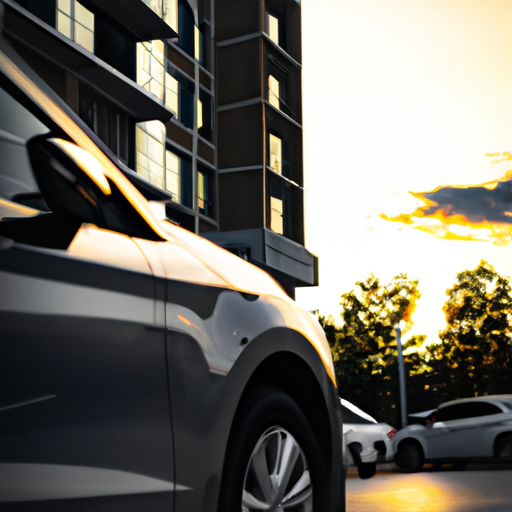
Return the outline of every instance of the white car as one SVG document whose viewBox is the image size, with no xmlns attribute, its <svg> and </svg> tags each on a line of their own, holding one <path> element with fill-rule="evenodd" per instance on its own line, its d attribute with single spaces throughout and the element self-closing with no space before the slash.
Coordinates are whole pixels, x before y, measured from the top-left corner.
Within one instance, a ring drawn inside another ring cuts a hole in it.
<svg viewBox="0 0 512 512">
<path fill-rule="evenodd" d="M 392 461 L 394 456 L 393 446 L 391 441 L 397 430 L 385 423 L 379 423 L 372 417 L 345 399 L 340 399 L 342 409 L 343 421 L 343 431 L 346 448 L 346 466 L 357 466 L 360 478 L 369 478 L 375 474 L 377 463 Z"/>
<path fill-rule="evenodd" d="M 396 452 L 395 462 L 399 468 L 406 472 L 415 472 L 421 469 L 425 462 L 439 463 L 475 460 L 485 461 L 512 457 L 512 395 L 495 395 L 481 397 L 460 399 L 444 403 L 425 417 L 425 424 L 413 424 L 399 431 L 393 439 L 393 445 Z"/>
</svg>

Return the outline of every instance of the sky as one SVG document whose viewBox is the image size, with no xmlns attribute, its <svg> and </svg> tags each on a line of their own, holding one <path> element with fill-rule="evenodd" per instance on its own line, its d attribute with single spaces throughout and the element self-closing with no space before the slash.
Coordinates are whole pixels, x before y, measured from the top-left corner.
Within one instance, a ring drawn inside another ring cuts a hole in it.
<svg viewBox="0 0 512 512">
<path fill-rule="evenodd" d="M 475 268 L 484 258 L 502 275 L 512 276 L 512 200 L 511 161 L 487 155 L 512 152 L 512 4 L 508 0 L 302 0 L 303 95 L 306 247 L 319 257 L 320 286 L 297 290 L 297 301 L 306 308 L 340 319 L 340 295 L 355 288 L 355 282 L 365 280 L 372 271 L 385 284 L 394 276 L 405 272 L 409 279 L 418 279 L 422 296 L 413 315 L 414 325 L 410 334 L 426 334 L 428 343 L 436 341 L 438 331 L 445 326 L 443 308 L 447 289 L 454 284 L 458 272 Z M 441 208 L 450 222 L 439 223 L 434 213 Z M 475 229 L 460 225 L 461 218 L 471 221 Z"/>
</svg>

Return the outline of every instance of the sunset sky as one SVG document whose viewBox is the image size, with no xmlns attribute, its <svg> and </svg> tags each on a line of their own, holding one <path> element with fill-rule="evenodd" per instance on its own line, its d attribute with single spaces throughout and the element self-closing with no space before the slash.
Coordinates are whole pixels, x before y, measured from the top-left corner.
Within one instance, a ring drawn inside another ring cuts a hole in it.
<svg viewBox="0 0 512 512">
<path fill-rule="evenodd" d="M 306 247 L 320 258 L 320 287 L 298 290 L 297 299 L 304 307 L 340 317 L 339 297 L 372 272 L 385 282 L 401 272 L 418 281 L 422 297 L 415 312 L 413 334 L 428 334 L 428 341 L 435 341 L 444 323 L 443 304 L 458 272 L 476 267 L 482 258 L 488 261 L 503 275 L 512 276 L 512 226 L 512 182 L 489 183 L 504 177 L 512 167 L 512 161 L 497 163 L 488 155 L 512 150 L 512 4 L 509 0 L 303 0 L 303 103 L 306 186 Z M 438 221 L 411 214 L 431 213 L 440 208 L 468 217 L 474 224 L 485 219 L 492 221 L 476 231 L 456 224 L 441 228 Z M 439 234 L 491 241 L 466 241 L 442 239 L 403 223 L 383 219 L 401 216 Z M 426 193 L 442 187 L 426 198 L 439 205 L 431 210 L 412 193 Z"/>
</svg>

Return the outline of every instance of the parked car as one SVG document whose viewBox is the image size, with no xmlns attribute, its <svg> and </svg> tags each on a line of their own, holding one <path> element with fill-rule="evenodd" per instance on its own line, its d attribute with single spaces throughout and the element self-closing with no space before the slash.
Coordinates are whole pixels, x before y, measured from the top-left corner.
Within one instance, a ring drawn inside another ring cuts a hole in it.
<svg viewBox="0 0 512 512">
<path fill-rule="evenodd" d="M 357 466 L 359 477 L 365 479 L 374 476 L 376 471 L 376 464 L 393 460 L 394 456 L 393 446 L 391 441 L 397 430 L 385 423 L 379 423 L 372 417 L 345 399 L 340 399 L 342 409 L 343 421 L 343 431 L 346 448 L 346 460 L 347 466 Z"/>
<path fill-rule="evenodd" d="M 496 395 L 482 397 L 459 399 L 441 404 L 436 410 L 417 414 L 418 418 L 423 416 L 424 424 L 413 424 L 399 431 L 392 440 L 396 452 L 395 462 L 399 468 L 406 472 L 416 472 L 427 462 L 435 463 L 458 462 L 472 460 L 493 460 L 512 457 L 512 395 Z"/>
<path fill-rule="evenodd" d="M 341 414 L 330 351 L 321 328 L 311 315 L 297 306 L 268 274 L 208 241 L 165 220 L 164 205 L 146 199 L 158 195 L 120 163 L 109 150 L 0 37 L 0 510 L 38 510 L 220 512 L 271 510 L 344 511 L 344 482 Z"/>
</svg>

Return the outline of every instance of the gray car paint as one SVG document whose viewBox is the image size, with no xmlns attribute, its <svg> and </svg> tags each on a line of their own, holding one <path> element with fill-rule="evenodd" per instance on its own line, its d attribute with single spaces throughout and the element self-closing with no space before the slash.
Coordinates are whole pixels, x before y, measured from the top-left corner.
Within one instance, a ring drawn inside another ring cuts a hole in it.
<svg viewBox="0 0 512 512">
<path fill-rule="evenodd" d="M 10 475 L 0 483 L 1 510 L 95 510 L 212 511 L 216 510 L 224 457 L 234 416 L 251 377 L 271 356 L 294 358 L 307 368 L 320 392 L 327 419 L 324 429 L 330 434 L 321 442 L 329 447 L 329 489 L 331 510 L 343 510 L 344 480 L 342 464 L 341 419 L 336 391 L 318 352 L 302 334 L 289 328 L 273 301 L 254 294 L 155 276 L 156 263 L 151 243 L 120 235 L 119 243 L 131 248 L 112 255 L 109 243 L 96 257 L 97 246 L 88 238 L 102 235 L 95 227 L 83 225 L 80 234 L 83 243 L 63 249 L 46 249 L 17 243 L 0 236 L 0 471 Z M 45 94 L 67 111 L 71 121 L 88 130 L 0 39 L 0 47 Z M 281 372 L 285 380 L 290 369 L 283 365 Z M 92 133 L 90 139 L 107 152 Z M 173 268 L 177 261 L 170 260 L 163 264 Z M 83 250 L 94 247 L 94 257 Z"/>
</svg>

